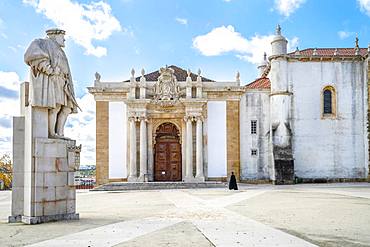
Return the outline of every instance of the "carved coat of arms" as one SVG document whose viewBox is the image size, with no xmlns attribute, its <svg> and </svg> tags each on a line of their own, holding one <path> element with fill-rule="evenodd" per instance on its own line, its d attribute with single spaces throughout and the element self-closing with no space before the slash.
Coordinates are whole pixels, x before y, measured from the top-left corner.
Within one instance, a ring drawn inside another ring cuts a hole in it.
<svg viewBox="0 0 370 247">
<path fill-rule="evenodd" d="M 174 70 L 172 68 L 164 67 L 166 68 L 161 68 L 159 71 L 160 75 L 154 87 L 154 101 L 158 104 L 165 106 L 169 106 L 175 104 L 179 97 L 179 87 L 177 81 L 177 80 L 174 74 Z"/>
</svg>

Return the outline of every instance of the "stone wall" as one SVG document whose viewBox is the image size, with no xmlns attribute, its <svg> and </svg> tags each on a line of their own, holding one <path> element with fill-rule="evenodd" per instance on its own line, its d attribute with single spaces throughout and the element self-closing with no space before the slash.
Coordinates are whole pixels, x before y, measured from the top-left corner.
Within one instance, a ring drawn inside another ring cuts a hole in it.
<svg viewBox="0 0 370 247">
<path fill-rule="evenodd" d="M 295 161 L 295 174 L 300 178 L 322 178 L 326 179 L 343 178 L 367 178 L 367 147 L 366 132 L 366 113 L 367 103 L 365 97 L 366 84 L 365 75 L 365 64 L 361 61 L 335 61 L 323 62 L 289 62 L 288 67 L 288 80 L 293 93 L 292 104 L 292 115 L 293 153 Z M 335 87 L 337 107 L 335 116 L 326 117 L 322 115 L 322 106 L 321 102 L 322 90 L 327 86 Z"/>
<path fill-rule="evenodd" d="M 367 64 L 367 97 L 368 105 L 367 122 L 368 140 L 368 180 L 370 183 L 370 60 L 368 57 Z"/>
<path fill-rule="evenodd" d="M 227 117 L 226 121 L 227 129 L 227 175 L 228 179 L 231 175 L 233 171 L 238 181 L 240 181 L 240 139 L 239 124 L 240 126 L 239 119 L 239 101 L 226 101 L 226 113 Z"/>
<path fill-rule="evenodd" d="M 270 119 L 270 105 L 269 90 L 258 90 L 250 91 L 241 97 L 240 104 L 240 160 L 241 180 L 250 182 L 251 181 L 268 181 L 271 179 L 272 169 L 269 159 L 269 141 Z M 251 120 L 257 120 L 257 134 L 251 134 Z M 251 152 L 252 148 L 257 150 L 257 155 L 252 156 Z"/>
<path fill-rule="evenodd" d="M 109 128 L 108 130 L 109 124 L 109 101 L 96 101 L 96 185 L 104 184 L 109 182 Z"/>
</svg>

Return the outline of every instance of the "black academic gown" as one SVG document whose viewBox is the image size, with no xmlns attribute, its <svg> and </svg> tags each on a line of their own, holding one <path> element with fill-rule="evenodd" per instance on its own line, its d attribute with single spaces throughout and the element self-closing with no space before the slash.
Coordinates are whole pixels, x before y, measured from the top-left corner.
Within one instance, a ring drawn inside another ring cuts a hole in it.
<svg viewBox="0 0 370 247">
<path fill-rule="evenodd" d="M 238 190 L 236 179 L 235 175 L 231 175 L 229 183 L 229 189 L 232 190 Z"/>
</svg>

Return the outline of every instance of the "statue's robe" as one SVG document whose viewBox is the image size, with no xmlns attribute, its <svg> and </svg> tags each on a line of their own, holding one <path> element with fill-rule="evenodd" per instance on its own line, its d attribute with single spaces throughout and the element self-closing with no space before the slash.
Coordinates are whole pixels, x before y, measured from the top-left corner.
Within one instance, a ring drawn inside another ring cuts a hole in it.
<svg viewBox="0 0 370 247">
<path fill-rule="evenodd" d="M 72 112 L 76 113 L 78 106 L 75 97 L 73 83 L 67 58 L 64 52 L 57 42 L 48 38 L 43 39 L 37 39 L 32 42 L 24 55 L 24 62 L 30 66 L 30 84 L 29 97 L 31 106 L 46 107 L 52 110 L 58 104 L 71 108 Z"/>
</svg>

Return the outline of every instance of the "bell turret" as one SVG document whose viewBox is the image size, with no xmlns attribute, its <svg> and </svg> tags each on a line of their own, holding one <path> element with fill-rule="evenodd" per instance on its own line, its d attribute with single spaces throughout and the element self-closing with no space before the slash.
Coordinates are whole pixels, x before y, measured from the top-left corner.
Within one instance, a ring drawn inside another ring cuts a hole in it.
<svg viewBox="0 0 370 247">
<path fill-rule="evenodd" d="M 287 44 L 288 42 L 285 37 L 281 35 L 281 29 L 280 25 L 277 25 L 276 29 L 276 33 L 271 43 L 272 47 L 272 56 L 279 55 L 287 54 Z"/>
</svg>

